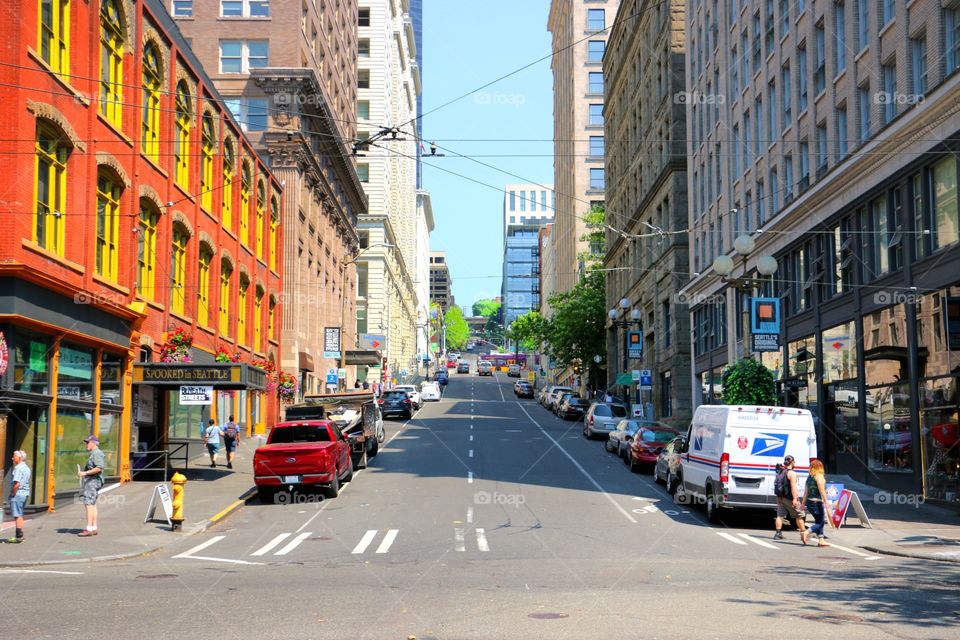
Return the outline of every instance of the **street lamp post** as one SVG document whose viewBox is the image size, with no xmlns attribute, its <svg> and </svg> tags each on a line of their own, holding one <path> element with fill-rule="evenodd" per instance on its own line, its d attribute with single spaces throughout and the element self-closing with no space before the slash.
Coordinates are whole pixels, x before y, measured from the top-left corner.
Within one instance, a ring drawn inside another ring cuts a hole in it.
<svg viewBox="0 0 960 640">
<path fill-rule="evenodd" d="M 745 308 L 741 310 L 743 333 L 743 344 L 742 351 L 744 359 L 751 356 L 750 337 L 750 319 L 749 298 L 755 289 L 760 288 L 764 281 L 758 278 L 749 277 L 747 263 L 748 256 L 756 249 L 755 240 L 748 234 L 741 234 L 734 240 L 734 251 L 743 263 L 743 275 L 739 277 L 731 277 L 736 265 L 732 257 L 725 255 L 718 256 L 713 263 L 713 270 L 721 277 L 721 281 L 729 286 L 731 291 L 740 291 Z M 763 255 L 757 261 L 756 271 L 762 276 L 772 277 L 778 269 L 778 262 L 773 256 Z M 729 364 L 733 364 L 736 354 L 736 333 L 735 324 L 731 323 L 729 328 L 730 334 L 728 338 L 728 356 Z"/>
<path fill-rule="evenodd" d="M 629 364 L 629 356 L 627 342 L 627 329 L 635 323 L 639 328 L 640 324 L 641 311 L 635 307 L 631 309 L 628 317 L 627 310 L 631 305 L 630 301 L 626 298 L 622 298 L 618 303 L 618 307 L 611 308 L 608 312 L 608 316 L 611 321 L 611 326 L 623 328 L 623 334 L 621 344 L 623 353 L 622 362 L 622 370 L 621 375 L 627 372 Z M 627 390 L 626 397 L 627 407 L 629 412 L 631 406 L 632 384 L 626 385 Z"/>
</svg>

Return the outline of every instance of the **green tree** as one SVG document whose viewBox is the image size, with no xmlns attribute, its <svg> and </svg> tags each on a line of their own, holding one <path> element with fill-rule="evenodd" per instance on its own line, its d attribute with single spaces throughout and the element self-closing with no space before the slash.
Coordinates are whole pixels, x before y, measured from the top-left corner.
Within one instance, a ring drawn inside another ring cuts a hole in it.
<svg viewBox="0 0 960 640">
<path fill-rule="evenodd" d="M 474 302 L 472 306 L 472 312 L 474 317 L 484 316 L 488 318 L 497 314 L 501 305 L 496 300 L 490 299 L 481 299 Z"/>
<path fill-rule="evenodd" d="M 520 341 L 524 349 L 529 351 L 537 349 L 541 344 L 545 342 L 547 337 L 548 323 L 537 311 L 531 311 L 519 317 L 512 323 L 508 332 L 508 336 L 511 340 Z"/>
<path fill-rule="evenodd" d="M 569 291 L 555 294 L 550 297 L 550 303 L 554 316 L 547 322 L 545 334 L 549 354 L 563 366 L 593 366 L 593 356 L 605 353 L 606 346 L 605 313 L 605 273 L 598 269 L 594 269 L 587 272 L 584 278 Z"/>
<path fill-rule="evenodd" d="M 450 308 L 444 316 L 444 320 L 446 327 L 446 342 L 448 350 L 459 350 L 464 349 L 470 336 L 469 328 L 459 307 L 454 306 Z"/>
<path fill-rule="evenodd" d="M 751 358 L 743 358 L 724 370 L 722 375 L 723 397 L 723 402 L 728 405 L 751 405 L 774 406 L 777 400 L 774 374 L 759 362 Z"/>
<path fill-rule="evenodd" d="M 590 268 L 601 265 L 606 251 L 606 239 L 605 207 L 603 203 L 593 205 L 583 217 L 588 232 L 578 238 L 587 244 L 588 250 L 579 254 L 578 259 Z"/>
</svg>

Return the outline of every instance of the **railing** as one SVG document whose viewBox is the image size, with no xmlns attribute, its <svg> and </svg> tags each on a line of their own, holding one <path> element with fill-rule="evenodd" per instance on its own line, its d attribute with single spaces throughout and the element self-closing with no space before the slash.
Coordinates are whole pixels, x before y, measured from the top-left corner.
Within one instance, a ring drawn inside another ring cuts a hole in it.
<svg viewBox="0 0 960 640">
<path fill-rule="evenodd" d="M 158 461 L 163 460 L 162 468 L 164 473 L 163 481 L 167 482 L 172 470 L 171 459 L 182 460 L 184 469 L 188 468 L 189 460 L 189 440 L 180 442 L 170 442 L 167 449 L 159 450 L 138 451 L 134 455 L 134 463 L 135 467 L 131 469 L 131 477 L 135 478 L 138 474 L 145 472 L 157 472 L 161 467 L 154 464 Z"/>
</svg>

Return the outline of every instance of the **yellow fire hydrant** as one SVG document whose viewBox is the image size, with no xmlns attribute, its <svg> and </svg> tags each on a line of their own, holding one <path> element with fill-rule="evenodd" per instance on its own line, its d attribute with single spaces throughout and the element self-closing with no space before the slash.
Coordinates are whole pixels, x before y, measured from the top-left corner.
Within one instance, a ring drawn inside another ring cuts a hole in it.
<svg viewBox="0 0 960 640">
<path fill-rule="evenodd" d="M 184 489 L 187 479 L 185 476 L 178 472 L 171 477 L 172 491 L 172 514 L 171 519 L 174 531 L 180 528 L 183 521 L 183 511 Z"/>
</svg>

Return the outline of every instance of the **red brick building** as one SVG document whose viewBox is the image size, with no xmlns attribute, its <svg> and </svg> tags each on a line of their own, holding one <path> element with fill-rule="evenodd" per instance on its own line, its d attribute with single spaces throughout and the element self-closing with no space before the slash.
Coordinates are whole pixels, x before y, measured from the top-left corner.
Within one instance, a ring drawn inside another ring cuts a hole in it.
<svg viewBox="0 0 960 640">
<path fill-rule="evenodd" d="M 0 5 L 0 20 L 6 27 L 0 55 L 0 82 L 5 88 L 0 107 L 0 136 L 5 142 L 0 164 L 0 327 L 10 362 L 0 367 L 0 459 L 7 460 L 12 449 L 25 449 L 36 480 L 30 504 L 49 507 L 78 488 L 75 463 L 85 461 L 84 436 L 97 433 L 107 457 L 107 475 L 125 480 L 162 451 L 182 440 L 199 439 L 201 421 L 233 415 L 251 432 L 278 415 L 278 400 L 263 371 L 249 363 L 278 360 L 282 279 L 281 186 L 251 146 L 159 0 L 9 0 Z M 190 405 L 180 386 L 196 386 L 213 404 Z M 192 343 L 163 351 L 171 334 L 192 336 Z"/>
</svg>

